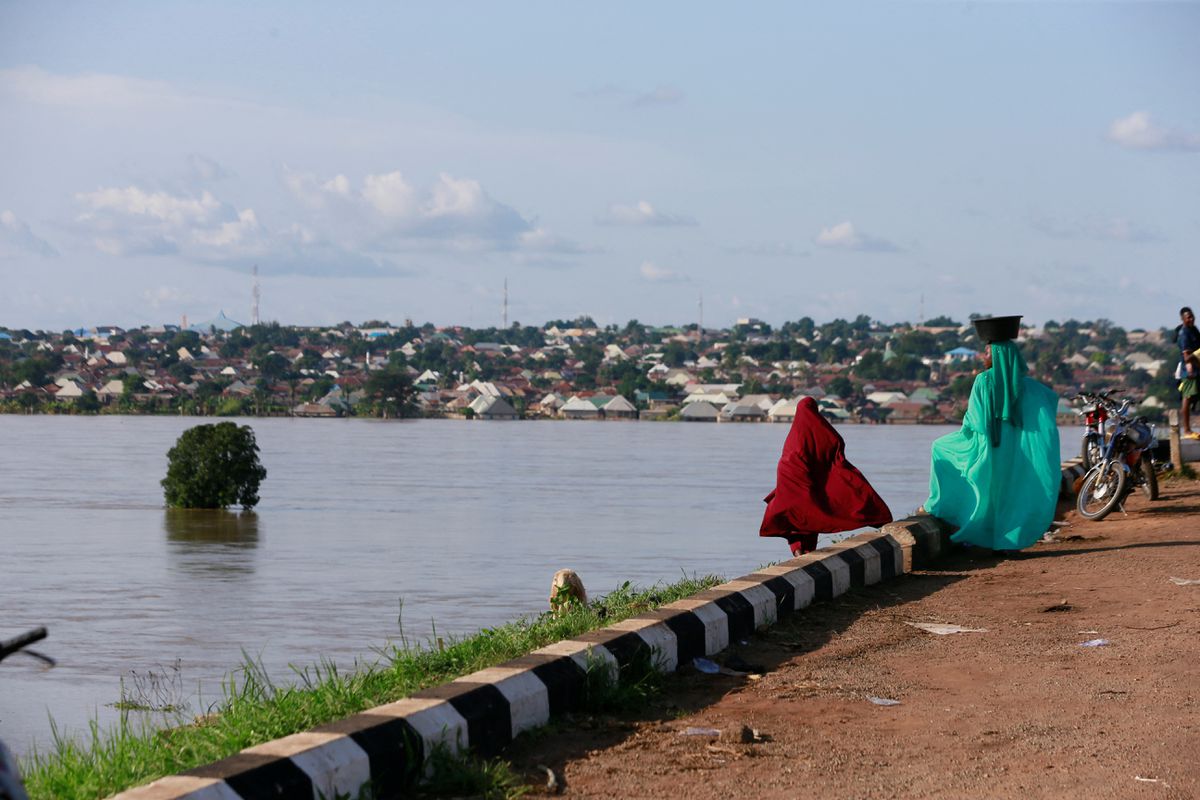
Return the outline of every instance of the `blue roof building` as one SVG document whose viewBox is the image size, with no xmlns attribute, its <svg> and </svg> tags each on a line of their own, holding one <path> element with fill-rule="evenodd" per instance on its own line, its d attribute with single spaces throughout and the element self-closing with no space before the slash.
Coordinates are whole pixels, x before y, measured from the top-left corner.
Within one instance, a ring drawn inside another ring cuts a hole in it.
<svg viewBox="0 0 1200 800">
<path fill-rule="evenodd" d="M 222 309 L 218 315 L 210 320 L 190 326 L 188 330 L 201 334 L 207 334 L 214 330 L 218 332 L 231 332 L 246 325 L 235 321 L 226 316 Z"/>
</svg>

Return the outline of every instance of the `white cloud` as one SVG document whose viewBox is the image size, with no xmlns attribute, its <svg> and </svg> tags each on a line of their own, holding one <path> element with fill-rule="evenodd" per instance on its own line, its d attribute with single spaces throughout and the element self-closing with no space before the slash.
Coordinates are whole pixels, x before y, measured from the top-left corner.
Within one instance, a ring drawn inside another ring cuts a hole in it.
<svg viewBox="0 0 1200 800">
<path fill-rule="evenodd" d="M 696 221 L 690 217 L 662 212 L 656 209 L 647 201 L 642 200 L 633 205 L 612 204 L 606 214 L 597 219 L 597 223 L 607 225 L 646 226 L 658 227 L 665 226 L 686 226 L 695 225 Z"/>
<path fill-rule="evenodd" d="M 485 195 L 479 182 L 471 179 L 457 179 L 443 172 L 432 188 L 426 212 L 431 217 L 445 217 L 450 216 L 473 217 L 488 213 L 490 201 Z"/>
<path fill-rule="evenodd" d="M 383 174 L 367 175 L 364 180 L 362 196 L 375 211 L 386 218 L 404 219 L 412 217 L 417 213 L 419 206 L 416 190 L 407 183 L 399 170 Z M 324 191 L 334 193 L 344 197 L 349 197 L 349 181 L 340 174 L 322 187 Z"/>
<path fill-rule="evenodd" d="M 1154 124 L 1148 111 L 1137 111 L 1126 117 L 1117 119 L 1110 125 L 1108 137 L 1111 141 L 1125 148 L 1141 150 L 1184 151 L 1200 151 L 1200 134 L 1161 128 Z"/>
<path fill-rule="evenodd" d="M 404 270 L 364 249 L 348 246 L 296 222 L 276 231 L 263 226 L 253 208 L 238 209 L 207 192 L 192 196 L 148 191 L 136 186 L 105 188 L 75 195 L 82 209 L 73 226 L 101 252 L 113 256 L 178 254 L 189 261 L 243 271 L 257 264 L 263 274 L 366 276 L 406 274 Z"/>
<path fill-rule="evenodd" d="M 29 255 L 36 255 L 46 257 L 53 257 L 59 254 L 53 246 L 32 232 L 31 228 L 10 210 L 0 211 L 0 259 L 12 259 Z"/>
<path fill-rule="evenodd" d="M 593 251 L 540 227 L 510 207 L 491 198 L 478 181 L 442 173 L 427 190 L 413 186 L 397 171 L 366 175 L 358 188 L 343 173 L 327 179 L 285 168 L 283 182 L 302 203 L 301 218 L 273 229 L 263 224 L 254 208 L 238 208 L 206 190 L 198 193 L 155 191 L 138 186 L 106 187 L 74 196 L 80 210 L 73 227 L 101 252 L 114 256 L 177 254 L 192 261 L 241 270 L 258 263 L 264 272 L 316 275 L 395 275 L 405 273 L 393 259 L 414 251 L 506 252 L 519 260 L 578 255 Z M 569 265 L 559 259 L 554 266 Z"/>
<path fill-rule="evenodd" d="M 261 231 L 255 212 L 251 209 L 245 209 L 238 212 L 238 219 L 221 223 L 216 229 L 197 229 L 193 234 L 197 242 L 206 245 L 217 247 L 229 247 L 250 241 Z"/>
<path fill-rule="evenodd" d="M 295 171 L 284 165 L 283 170 L 284 184 L 293 195 L 307 206 L 322 210 L 333 204 L 343 203 L 352 199 L 351 183 L 342 173 L 323 181 L 313 174 Z M 364 191 L 368 202 L 381 208 L 381 214 L 393 209 L 403 200 L 396 191 L 405 185 L 399 172 L 378 176 L 371 176 Z"/>
<path fill-rule="evenodd" d="M 135 185 L 123 188 L 104 188 L 93 192 L 77 193 L 76 200 L 86 208 L 80 219 L 90 219 L 106 214 L 144 217 L 172 225 L 204 225 L 224 208 L 210 192 L 204 191 L 198 198 L 174 196 L 164 192 L 148 192 Z"/>
<path fill-rule="evenodd" d="M 92 192 L 77 193 L 74 198 L 82 210 L 75 220 L 75 228 L 91 238 L 96 248 L 110 255 L 186 253 L 197 248 L 209 247 L 219 249 L 248 244 L 248 235 L 258 229 L 253 209 L 239 211 L 205 191 L 196 196 L 176 195 L 161 191 L 149 191 L 136 186 L 102 188 Z"/>
<path fill-rule="evenodd" d="M 536 227 L 520 234 L 518 238 L 518 249 L 532 253 L 579 254 L 600 252 L 600 248 L 584 246 L 565 238 L 555 235 L 540 227 Z"/>
<path fill-rule="evenodd" d="M 369 250 L 392 251 L 448 248 L 467 251 L 518 251 L 566 254 L 586 252 L 584 248 L 541 228 L 511 207 L 492 198 L 478 180 L 442 173 L 425 189 L 412 184 L 398 171 L 365 175 L 359 190 L 342 173 L 324 181 L 314 175 L 285 169 L 285 185 L 306 205 L 315 209 L 336 209 L 341 215 L 324 214 L 312 223 L 327 228 L 333 237 L 350 240 Z"/>
<path fill-rule="evenodd" d="M 851 222 L 847 220 L 830 227 L 823 227 L 814 240 L 817 245 L 828 248 L 869 252 L 899 252 L 901 248 L 884 238 L 873 236 L 857 231 Z"/>
<path fill-rule="evenodd" d="M 685 282 L 688 280 L 687 276 L 675 271 L 661 267 L 651 261 L 645 261 L 641 264 L 640 273 L 643 279 L 652 282 Z"/>
</svg>

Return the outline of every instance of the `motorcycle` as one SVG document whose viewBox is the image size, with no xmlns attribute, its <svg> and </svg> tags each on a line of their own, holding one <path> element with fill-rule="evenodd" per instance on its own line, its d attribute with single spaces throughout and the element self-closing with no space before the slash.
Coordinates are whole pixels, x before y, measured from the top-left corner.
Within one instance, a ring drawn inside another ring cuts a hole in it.
<svg viewBox="0 0 1200 800">
<path fill-rule="evenodd" d="M 1084 426 L 1085 430 L 1082 441 L 1081 454 L 1082 464 L 1085 471 L 1090 470 L 1101 458 L 1105 440 L 1105 425 L 1109 417 L 1109 405 L 1112 401 L 1111 396 L 1120 390 L 1111 390 L 1097 393 L 1081 392 L 1076 395 L 1076 399 L 1084 400 L 1084 405 L 1076 412 L 1084 418 Z"/>
<path fill-rule="evenodd" d="M 16 760 L 8 749 L 0 741 L 0 800 L 28 800 L 28 796 L 23 787 Z M 55 660 L 28 648 L 29 645 L 46 638 L 47 632 L 44 627 L 39 627 L 7 641 L 0 641 L 0 661 L 18 652 L 22 652 L 39 660 L 48 666 L 54 666 Z"/>
<path fill-rule="evenodd" d="M 1142 416 L 1132 416 L 1130 412 L 1131 401 L 1125 400 L 1118 408 L 1105 399 L 1106 410 L 1112 421 L 1112 428 L 1106 442 L 1102 445 L 1100 455 L 1085 476 L 1077 498 L 1077 511 L 1086 519 L 1099 521 L 1123 504 L 1128 494 L 1139 487 L 1150 501 L 1156 500 L 1158 496 L 1156 468 L 1153 458 L 1153 449 L 1157 441 L 1153 426 Z"/>
</svg>

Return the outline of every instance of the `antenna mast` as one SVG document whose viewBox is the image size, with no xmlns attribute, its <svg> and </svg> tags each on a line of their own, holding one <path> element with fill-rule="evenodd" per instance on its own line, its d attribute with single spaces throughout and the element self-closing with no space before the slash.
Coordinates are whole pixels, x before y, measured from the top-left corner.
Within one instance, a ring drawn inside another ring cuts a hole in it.
<svg viewBox="0 0 1200 800">
<path fill-rule="evenodd" d="M 503 306 L 503 326 L 506 330 L 508 327 L 508 291 L 507 276 L 504 279 Z"/>
<path fill-rule="evenodd" d="M 261 291 L 258 278 L 258 272 L 257 263 L 253 267 L 254 282 L 252 292 L 252 311 L 251 315 L 252 325 L 256 325 L 260 324 L 260 305 Z"/>
<path fill-rule="evenodd" d="M 701 289 L 698 298 L 698 309 L 699 313 L 698 318 L 698 323 L 697 340 L 702 339 L 704 330 L 703 325 L 703 294 Z"/>
</svg>

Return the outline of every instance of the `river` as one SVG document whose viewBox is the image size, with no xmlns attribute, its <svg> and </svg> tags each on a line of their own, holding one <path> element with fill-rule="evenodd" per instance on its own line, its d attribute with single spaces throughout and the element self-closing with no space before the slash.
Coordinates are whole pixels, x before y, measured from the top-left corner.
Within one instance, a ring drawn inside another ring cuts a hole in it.
<svg viewBox="0 0 1200 800">
<path fill-rule="evenodd" d="M 42 671 L 30 657 L 14 657 L 0 665 L 0 738 L 19 753 L 47 746 L 53 719 L 60 731 L 79 735 L 93 719 L 104 727 L 116 720 L 122 681 L 201 711 L 220 696 L 220 682 L 250 654 L 278 681 L 293 677 L 288 665 L 307 666 L 329 658 L 345 669 L 403 633 L 411 640 L 471 632 L 545 609 L 550 577 L 563 566 L 578 570 L 592 594 L 603 594 L 627 580 L 644 586 L 694 573 L 736 576 L 789 555 L 785 542 L 755 536 L 787 426 L 626 422 L 503 422 L 240 419 L 254 428 L 268 474 L 254 515 L 165 511 L 159 481 L 165 473 L 167 451 L 193 418 L 0 416 L 0 639 L 45 624 L 51 636 L 38 647 L 59 665 Z M 900 518 L 915 509 L 927 496 L 929 442 L 953 428 L 945 426 L 844 426 L 845 449 Z M 1062 429 L 1064 455 L 1077 451 L 1079 428 Z"/>
</svg>

